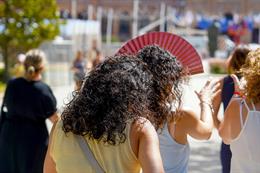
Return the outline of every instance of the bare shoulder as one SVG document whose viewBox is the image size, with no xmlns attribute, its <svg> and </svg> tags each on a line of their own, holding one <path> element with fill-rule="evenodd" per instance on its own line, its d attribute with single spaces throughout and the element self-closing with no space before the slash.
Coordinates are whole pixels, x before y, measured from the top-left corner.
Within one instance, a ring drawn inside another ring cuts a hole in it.
<svg viewBox="0 0 260 173">
<path fill-rule="evenodd" d="M 133 121 L 131 128 L 132 128 L 134 132 L 139 134 L 142 135 L 140 134 L 151 133 L 156 133 L 156 131 L 154 127 L 151 122 L 147 119 L 142 117 L 138 118 L 137 120 Z"/>
<path fill-rule="evenodd" d="M 145 173 L 160 173 L 164 172 L 163 169 L 162 159 L 161 158 L 159 148 L 159 141 L 158 136 L 154 127 L 150 121 L 144 118 L 139 118 L 132 124 L 132 128 L 137 131 L 139 137 L 137 143 L 136 141 L 132 142 L 132 148 L 138 159 L 142 168 L 142 172 Z"/>
<path fill-rule="evenodd" d="M 229 103 L 224 115 L 224 119 L 221 123 L 219 129 L 219 134 L 222 138 L 225 144 L 230 144 L 231 140 L 235 139 L 238 135 L 240 132 L 241 128 L 240 124 L 240 120 L 239 116 L 240 116 L 239 110 L 240 104 L 242 100 L 241 98 L 233 98 Z"/>
<path fill-rule="evenodd" d="M 240 113 L 240 109 L 241 105 L 242 107 L 243 114 L 247 114 L 247 107 L 246 109 L 245 104 L 241 104 L 245 101 L 248 106 L 250 102 L 250 101 L 242 99 L 243 98 L 232 98 L 232 100 L 230 101 L 224 114 L 226 120 L 231 119 L 233 120 L 235 116 L 237 120 L 240 114 L 239 111 Z"/>
<path fill-rule="evenodd" d="M 158 137 L 156 131 L 154 127 L 150 121 L 144 118 L 138 118 L 138 119 L 133 121 L 131 125 L 130 136 L 130 140 L 132 149 L 136 156 L 137 158 L 139 154 L 139 149 L 141 141 L 145 141 L 149 144 L 154 143 L 158 143 Z"/>
<path fill-rule="evenodd" d="M 225 115 L 228 114 L 234 114 L 232 113 L 237 112 L 238 108 L 239 108 L 242 101 L 242 99 L 240 98 L 232 98 L 227 107 L 226 112 L 225 110 Z"/>
</svg>

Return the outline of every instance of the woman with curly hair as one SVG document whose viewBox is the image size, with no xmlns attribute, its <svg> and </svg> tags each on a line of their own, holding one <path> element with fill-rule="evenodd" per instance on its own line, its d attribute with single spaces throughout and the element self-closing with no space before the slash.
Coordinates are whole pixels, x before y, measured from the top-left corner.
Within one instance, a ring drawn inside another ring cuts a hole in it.
<svg viewBox="0 0 260 173">
<path fill-rule="evenodd" d="M 238 95 L 235 93 L 242 93 L 243 97 L 232 97 L 232 98 L 225 112 L 224 119 L 220 121 L 216 116 L 215 118 L 216 124 L 219 124 L 218 131 L 219 129 L 219 134 L 225 143 L 230 145 L 231 153 L 232 151 L 231 166 L 231 173 L 240 172 L 249 172 L 253 173 L 260 172 L 260 149 L 259 151 L 260 137 L 259 133 L 260 131 L 260 88 L 259 90 L 260 82 L 260 47 L 257 50 L 249 52 L 245 63 L 240 70 L 241 74 L 244 78 L 246 82 L 244 89 L 241 89 L 238 78 L 234 74 L 232 77 L 235 83 L 235 90 L 234 95 Z"/>
<path fill-rule="evenodd" d="M 221 92 L 218 93 L 214 99 L 214 104 L 215 110 L 213 118 L 217 117 L 221 103 L 223 103 L 224 112 L 225 111 L 233 95 L 235 89 L 234 86 L 234 82 L 231 76 L 231 74 L 235 74 L 239 79 L 242 77 L 240 72 L 239 71 L 242 66 L 245 62 L 247 55 L 248 54 L 250 50 L 245 46 L 239 45 L 241 46 L 236 47 L 234 51 L 230 56 L 227 61 L 227 66 L 229 75 L 228 75 L 223 78 L 222 77 L 219 81 L 221 89 L 222 88 Z M 222 166 L 222 173 L 230 173 L 230 166 L 232 154 L 230 148 L 230 146 L 225 144 L 222 141 L 221 145 L 220 154 L 220 158 Z M 215 127 L 218 127 L 217 121 L 213 121 L 215 122 Z"/>
<path fill-rule="evenodd" d="M 153 86 L 152 75 L 143 61 L 135 57 L 124 55 L 107 58 L 103 63 L 95 67 L 86 77 L 81 88 L 75 95 L 71 102 L 67 104 L 60 119 L 52 130 L 50 143 L 45 162 L 44 172 L 49 173 L 62 172 L 60 173 L 95 172 L 80 146 L 77 136 L 83 136 L 86 144 L 88 144 L 95 158 L 103 170 L 108 173 L 139 173 L 142 168 L 143 173 L 159 173 L 163 172 L 163 167 L 159 149 L 159 142 L 154 126 L 159 127 L 161 123 L 165 121 L 165 116 L 157 116 L 150 106 L 152 101 L 148 96 L 153 95 L 151 86 Z M 159 86 L 164 88 L 166 86 Z"/>
<path fill-rule="evenodd" d="M 218 86 L 213 82 L 207 82 L 201 91 L 197 94 L 200 101 L 201 115 L 196 115 L 193 111 L 181 109 L 182 97 L 182 84 L 185 80 L 187 73 L 187 71 L 176 58 L 167 51 L 155 45 L 151 46 L 147 46 L 138 52 L 137 57 L 145 62 L 153 75 L 153 94 L 149 96 L 151 101 L 150 109 L 155 113 L 154 117 L 163 117 L 163 122 L 158 122 L 161 126 L 162 130 L 158 130 L 160 145 L 160 150 L 163 162 L 165 173 L 186 173 L 188 170 L 188 163 L 190 152 L 190 150 L 187 138 L 188 135 L 198 140 L 209 139 L 211 135 L 213 127 L 212 112 L 212 99 L 218 91 Z"/>
</svg>

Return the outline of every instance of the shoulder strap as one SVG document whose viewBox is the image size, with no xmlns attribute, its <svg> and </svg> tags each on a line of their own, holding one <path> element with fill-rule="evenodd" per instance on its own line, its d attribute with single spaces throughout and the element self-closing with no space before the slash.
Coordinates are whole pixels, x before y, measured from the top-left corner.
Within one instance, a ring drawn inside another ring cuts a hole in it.
<svg viewBox="0 0 260 173">
<path fill-rule="evenodd" d="M 251 103 L 254 111 L 256 111 L 256 109 L 253 101 L 251 99 Z"/>
<path fill-rule="evenodd" d="M 176 120 L 173 124 L 173 131 L 172 132 L 173 138 L 175 138 L 176 124 Z M 169 130 L 168 129 L 168 125 L 167 128 L 168 132 Z M 170 132 L 169 133 L 170 135 Z"/>
<path fill-rule="evenodd" d="M 89 161 L 91 165 L 96 172 L 97 173 L 105 173 L 105 172 L 96 159 L 93 153 L 90 148 L 88 143 L 85 140 L 83 136 L 76 135 L 77 138 L 79 142 L 79 144 L 84 153 L 86 157 Z"/>
<path fill-rule="evenodd" d="M 242 108 L 243 110 L 242 106 L 244 103 L 246 110 L 247 108 L 248 113 L 250 110 L 250 109 L 248 105 L 249 104 L 247 104 L 245 99 L 243 99 L 241 100 L 240 109 L 240 114 L 241 128 L 243 127 L 243 121 Z M 253 102 L 252 103 L 254 110 L 255 108 Z"/>
<path fill-rule="evenodd" d="M 250 109 L 248 105 L 249 104 L 247 104 L 245 99 L 242 100 L 242 101 L 247 109 L 247 111 L 250 111 Z"/>
<path fill-rule="evenodd" d="M 242 107 L 243 109 L 243 104 L 245 104 L 245 106 L 249 112 L 249 110 L 248 107 L 245 101 L 246 100 L 241 100 L 240 107 L 240 118 L 241 130 L 243 127 L 243 114 Z"/>
</svg>

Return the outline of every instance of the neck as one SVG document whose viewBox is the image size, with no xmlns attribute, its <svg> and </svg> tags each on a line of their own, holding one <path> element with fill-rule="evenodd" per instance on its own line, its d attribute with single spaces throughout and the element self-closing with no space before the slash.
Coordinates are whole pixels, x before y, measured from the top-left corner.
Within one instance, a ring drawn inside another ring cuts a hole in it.
<svg viewBox="0 0 260 173">
<path fill-rule="evenodd" d="M 39 73 L 36 74 L 31 77 L 29 75 L 25 75 L 26 80 L 31 81 L 38 81 L 42 79 L 42 75 Z"/>
</svg>

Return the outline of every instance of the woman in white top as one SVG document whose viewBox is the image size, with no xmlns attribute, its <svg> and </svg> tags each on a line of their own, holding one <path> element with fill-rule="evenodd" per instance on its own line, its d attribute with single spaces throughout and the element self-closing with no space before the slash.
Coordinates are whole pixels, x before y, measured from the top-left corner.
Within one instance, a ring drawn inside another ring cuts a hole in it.
<svg viewBox="0 0 260 173">
<path fill-rule="evenodd" d="M 241 88 L 238 79 L 234 74 L 232 77 L 236 84 L 235 89 L 235 94 L 244 95 L 244 97 L 233 97 L 230 103 L 225 112 L 224 120 L 219 120 L 218 117 L 214 117 L 214 120 L 218 126 L 219 134 L 225 143 L 230 145 L 231 150 L 232 154 L 231 165 L 231 173 L 260 173 L 260 152 L 259 148 L 260 142 L 260 79 L 260 47 L 258 49 L 249 53 L 247 57 L 245 65 L 241 69 L 240 71 L 246 82 L 244 91 Z"/>
<path fill-rule="evenodd" d="M 209 139 L 211 135 L 213 127 L 213 123 L 211 106 L 212 99 L 218 90 L 218 86 L 213 82 L 207 82 L 202 90 L 197 94 L 200 100 L 201 116 L 196 115 L 193 111 L 180 109 L 182 92 L 181 88 L 181 84 L 186 74 L 185 69 L 173 55 L 157 46 L 147 46 L 137 53 L 137 57 L 143 60 L 148 65 L 148 69 L 152 72 L 155 83 L 154 88 L 154 92 L 158 96 L 151 99 L 155 101 L 151 106 L 157 114 L 157 116 L 166 117 L 164 123 L 160 126 L 163 126 L 158 130 L 160 145 L 160 150 L 163 162 L 164 169 L 166 173 L 186 173 L 188 170 L 188 165 L 190 150 L 187 139 L 188 135 L 196 139 L 202 140 L 205 139 Z M 164 83 L 169 83 L 170 79 L 174 79 L 174 82 L 166 88 L 159 87 Z M 164 108 L 173 105 L 172 103 L 176 103 L 176 111 L 172 113 L 170 108 Z M 170 110 L 168 112 L 160 110 Z M 166 96 L 166 94 L 170 92 L 170 94 Z M 164 97 L 168 99 L 160 99 Z M 170 113 L 170 117 L 166 115 Z M 169 65 L 173 63 L 174 65 Z"/>
</svg>

